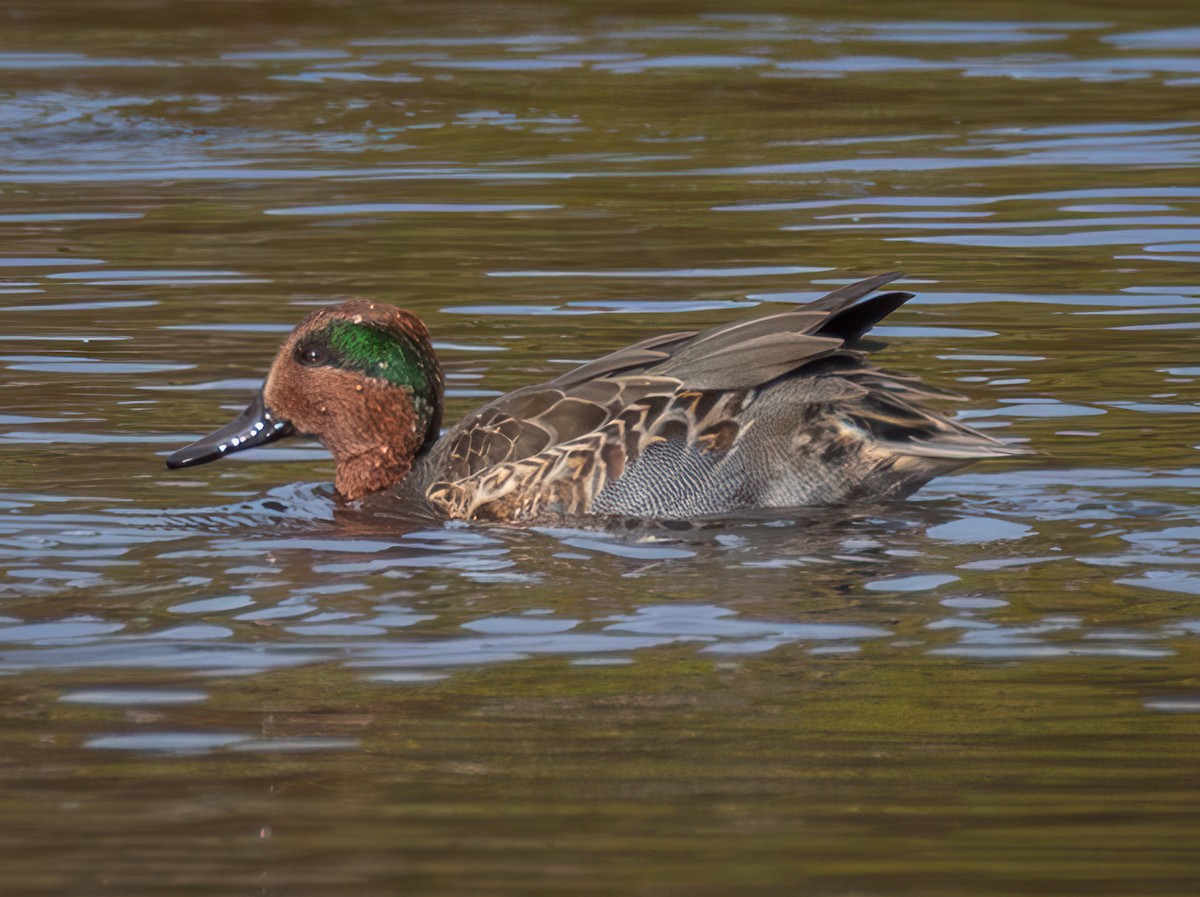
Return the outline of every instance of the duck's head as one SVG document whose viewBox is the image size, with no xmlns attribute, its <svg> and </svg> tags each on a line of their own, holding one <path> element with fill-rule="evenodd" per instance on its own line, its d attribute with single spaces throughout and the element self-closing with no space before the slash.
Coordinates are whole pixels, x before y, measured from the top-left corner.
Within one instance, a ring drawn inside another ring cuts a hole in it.
<svg viewBox="0 0 1200 897">
<path fill-rule="evenodd" d="M 261 392 L 241 415 L 221 429 L 173 453 L 166 462 L 171 469 L 201 464 L 297 433 L 318 437 L 336 461 L 335 487 L 349 500 L 396 485 L 410 471 L 414 458 L 438 437 L 442 409 L 443 375 L 425 326 L 413 313 L 385 304 L 360 299 L 312 311 L 289 335 L 274 360 Z"/>
</svg>

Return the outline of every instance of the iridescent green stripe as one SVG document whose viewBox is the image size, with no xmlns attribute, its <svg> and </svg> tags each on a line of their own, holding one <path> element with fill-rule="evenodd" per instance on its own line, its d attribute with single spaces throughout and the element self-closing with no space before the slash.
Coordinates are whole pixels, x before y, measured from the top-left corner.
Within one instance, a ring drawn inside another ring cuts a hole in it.
<svg viewBox="0 0 1200 897">
<path fill-rule="evenodd" d="M 375 326 L 337 320 L 326 328 L 328 343 L 342 368 L 358 371 L 368 376 L 386 380 L 396 385 L 409 387 L 421 395 L 429 389 L 429 361 L 416 343 L 405 334 Z"/>
</svg>

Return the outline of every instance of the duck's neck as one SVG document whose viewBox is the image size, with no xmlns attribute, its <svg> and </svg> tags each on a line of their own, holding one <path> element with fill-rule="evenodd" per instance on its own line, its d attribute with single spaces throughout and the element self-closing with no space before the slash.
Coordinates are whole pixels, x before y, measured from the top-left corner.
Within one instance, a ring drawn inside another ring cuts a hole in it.
<svg viewBox="0 0 1200 897">
<path fill-rule="evenodd" d="M 402 482 L 412 468 L 412 458 L 410 454 L 396 450 L 388 446 L 381 446 L 361 453 L 337 458 L 335 477 L 335 487 L 338 493 L 348 500 L 356 500 L 374 492 L 391 489 Z"/>
<path fill-rule="evenodd" d="M 391 489 L 400 484 L 411 470 L 415 459 L 438 438 L 440 415 L 440 378 L 434 402 L 412 397 L 411 392 L 380 386 L 354 393 L 359 401 L 350 409 L 343 409 L 340 426 L 331 429 L 322 436 L 322 441 L 333 455 L 336 463 L 335 488 L 346 499 L 355 500 L 371 493 Z"/>
</svg>

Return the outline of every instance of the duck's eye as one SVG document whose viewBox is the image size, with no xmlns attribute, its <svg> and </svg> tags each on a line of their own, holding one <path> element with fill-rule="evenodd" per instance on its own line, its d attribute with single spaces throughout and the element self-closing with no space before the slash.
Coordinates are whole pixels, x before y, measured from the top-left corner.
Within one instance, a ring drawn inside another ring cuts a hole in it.
<svg viewBox="0 0 1200 897">
<path fill-rule="evenodd" d="M 328 362 L 329 358 L 329 353 L 326 348 L 318 345 L 302 346 L 298 351 L 298 360 L 302 365 L 309 366 L 319 366 Z"/>
</svg>

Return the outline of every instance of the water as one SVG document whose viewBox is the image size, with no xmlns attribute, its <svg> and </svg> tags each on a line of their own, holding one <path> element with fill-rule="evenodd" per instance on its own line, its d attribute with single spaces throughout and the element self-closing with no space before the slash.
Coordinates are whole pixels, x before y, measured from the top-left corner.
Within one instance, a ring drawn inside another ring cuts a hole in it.
<svg viewBox="0 0 1200 897">
<path fill-rule="evenodd" d="M 1191 4 L 978 3 L 947 18 L 943 4 L 830 4 L 796 17 L 787 4 L 409 4 L 260 2 L 249 6 L 16 0 L 0 10 L 0 707 L 4 783 L 0 835 L 4 894 L 482 894 L 1176 895 L 1195 891 L 1200 713 L 1200 439 L 1197 435 L 1200 226 L 1200 45 Z M 356 294 L 407 305 L 428 321 L 449 372 L 449 421 L 498 394 L 657 331 L 706 326 L 816 295 L 850 279 L 896 268 L 920 297 L 887 322 L 884 364 L 967 394 L 960 417 L 1038 449 L 1030 458 L 975 466 L 891 507 L 673 531 L 619 533 L 442 526 L 337 503 L 321 448 L 295 440 L 192 471 L 166 472 L 162 456 L 245 406 L 283 334 L 310 308 Z"/>
</svg>

